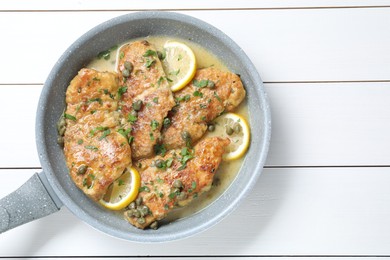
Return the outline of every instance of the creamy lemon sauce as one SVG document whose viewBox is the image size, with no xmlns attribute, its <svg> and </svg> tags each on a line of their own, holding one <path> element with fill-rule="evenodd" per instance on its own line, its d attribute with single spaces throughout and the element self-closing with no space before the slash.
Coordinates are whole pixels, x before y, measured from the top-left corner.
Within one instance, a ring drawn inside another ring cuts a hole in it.
<svg viewBox="0 0 390 260">
<path fill-rule="evenodd" d="M 236 176 L 243 162 L 243 158 L 228 162 L 223 161 L 220 166 L 215 175 L 214 181 L 210 191 L 204 193 L 196 199 L 193 200 L 190 205 L 182 208 L 178 208 L 171 212 L 166 219 L 163 220 L 162 223 L 171 222 L 177 219 L 186 217 L 203 209 L 209 205 L 219 197 L 230 185 Z M 225 65 L 215 56 L 199 45 L 187 40 L 161 36 L 152 36 L 150 37 L 142 38 L 142 40 L 146 40 L 153 44 L 158 51 L 163 51 L 164 44 L 169 41 L 176 41 L 183 42 L 191 48 L 195 55 L 198 69 L 212 66 L 222 70 L 228 71 Z M 106 56 L 95 59 L 86 67 L 100 71 L 115 71 L 118 54 L 121 44 L 111 50 Z M 246 120 L 248 117 L 248 112 L 245 99 L 233 112 L 242 115 Z M 216 125 L 213 135 L 223 135 L 224 127 Z M 134 40 L 123 43 L 124 44 L 134 41 L 141 40 L 139 39 L 134 39 Z"/>
</svg>

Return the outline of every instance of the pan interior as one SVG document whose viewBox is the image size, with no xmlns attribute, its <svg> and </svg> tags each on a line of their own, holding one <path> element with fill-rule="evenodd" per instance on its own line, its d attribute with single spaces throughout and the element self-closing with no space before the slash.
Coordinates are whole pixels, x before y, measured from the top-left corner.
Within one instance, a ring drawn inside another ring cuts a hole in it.
<svg viewBox="0 0 390 260">
<path fill-rule="evenodd" d="M 63 54 L 54 67 L 48 77 L 42 92 L 38 108 L 36 131 L 38 152 L 44 172 L 57 195 L 74 214 L 92 226 L 111 235 L 128 240 L 142 242 L 159 242 L 180 239 L 200 232 L 217 223 L 238 206 L 238 202 L 245 198 L 253 187 L 262 170 L 268 150 L 270 137 L 270 115 L 268 103 L 262 82 L 254 66 L 239 46 L 219 30 L 208 24 L 197 19 L 185 15 L 168 12 L 140 12 L 117 17 L 94 28 L 80 38 Z M 127 223 L 121 215 L 104 209 L 86 197 L 73 183 L 69 176 L 62 149 L 57 143 L 57 136 L 56 123 L 65 107 L 65 91 L 70 81 L 82 67 L 86 66 L 100 51 L 105 50 L 117 44 L 134 38 L 145 37 L 152 35 L 170 36 L 196 42 L 218 56 L 232 72 L 240 74 L 247 92 L 249 120 L 252 131 L 251 145 L 240 171 L 235 179 L 229 187 L 219 198 L 206 208 L 193 215 L 162 226 L 157 230 L 139 230 Z"/>
</svg>

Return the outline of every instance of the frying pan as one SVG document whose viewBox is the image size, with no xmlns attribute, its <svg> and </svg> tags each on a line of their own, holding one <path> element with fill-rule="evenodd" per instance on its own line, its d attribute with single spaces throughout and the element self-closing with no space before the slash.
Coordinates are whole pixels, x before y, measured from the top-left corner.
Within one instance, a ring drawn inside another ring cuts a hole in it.
<svg viewBox="0 0 390 260">
<path fill-rule="evenodd" d="M 200 20 L 186 15 L 170 12 L 137 12 L 118 17 L 98 25 L 75 41 L 58 60 L 45 82 L 38 105 L 36 121 L 36 143 L 43 172 L 34 174 L 28 181 L 17 190 L 0 200 L 0 233 L 28 222 L 59 211 L 62 206 L 66 206 L 73 214 L 93 227 L 112 236 L 131 241 L 144 242 L 160 242 L 181 239 L 198 233 L 216 224 L 234 210 L 252 190 L 263 168 L 269 146 L 271 131 L 271 119 L 269 106 L 263 84 L 255 67 L 242 49 L 220 30 Z M 68 84 L 81 68 L 86 66 L 99 52 L 134 38 L 145 37 L 150 35 L 162 35 L 188 39 L 201 45 L 219 57 L 231 71 L 240 75 L 247 92 L 247 101 L 249 113 L 249 121 L 252 134 L 250 147 L 238 174 L 226 190 L 206 208 L 192 215 L 162 226 L 157 230 L 140 230 L 132 226 L 119 214 L 105 209 L 85 196 L 74 184 L 69 176 L 62 149 L 57 143 L 57 135 L 56 124 L 65 107 L 65 94 Z"/>
</svg>

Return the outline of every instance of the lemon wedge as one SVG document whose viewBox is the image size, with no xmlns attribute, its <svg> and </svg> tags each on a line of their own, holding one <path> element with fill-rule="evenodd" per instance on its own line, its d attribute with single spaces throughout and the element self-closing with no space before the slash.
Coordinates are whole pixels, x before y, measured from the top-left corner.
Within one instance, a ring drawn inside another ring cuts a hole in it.
<svg viewBox="0 0 390 260">
<path fill-rule="evenodd" d="M 164 44 L 165 57 L 162 61 L 163 66 L 170 84 L 171 90 L 175 92 L 181 89 L 187 85 L 191 81 L 194 76 L 196 72 L 196 59 L 194 54 L 190 47 L 183 43 L 174 41 L 171 41 Z"/>
<path fill-rule="evenodd" d="M 250 128 L 246 120 L 240 115 L 233 113 L 227 113 L 223 114 L 215 119 L 212 124 L 215 129 L 211 135 L 218 135 L 224 137 L 230 138 L 230 143 L 225 150 L 225 154 L 223 156 L 223 160 L 228 161 L 235 160 L 241 158 L 245 154 L 249 147 L 250 143 Z"/>
<path fill-rule="evenodd" d="M 130 169 L 126 170 L 124 174 L 111 184 L 107 192 L 103 198 L 99 201 L 101 205 L 109 209 L 114 210 L 120 210 L 124 208 L 130 204 L 137 197 L 141 181 L 140 175 L 135 168 L 131 167 Z"/>
</svg>

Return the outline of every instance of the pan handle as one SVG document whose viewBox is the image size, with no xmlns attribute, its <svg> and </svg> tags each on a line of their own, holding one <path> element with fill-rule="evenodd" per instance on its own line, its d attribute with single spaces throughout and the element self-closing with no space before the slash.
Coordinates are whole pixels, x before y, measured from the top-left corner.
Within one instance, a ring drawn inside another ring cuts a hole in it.
<svg viewBox="0 0 390 260">
<path fill-rule="evenodd" d="M 62 205 L 62 203 L 51 188 L 44 173 L 36 173 L 18 189 L 0 200 L 0 233 L 4 232 L 18 226 L 43 217 L 58 211 Z"/>
</svg>

